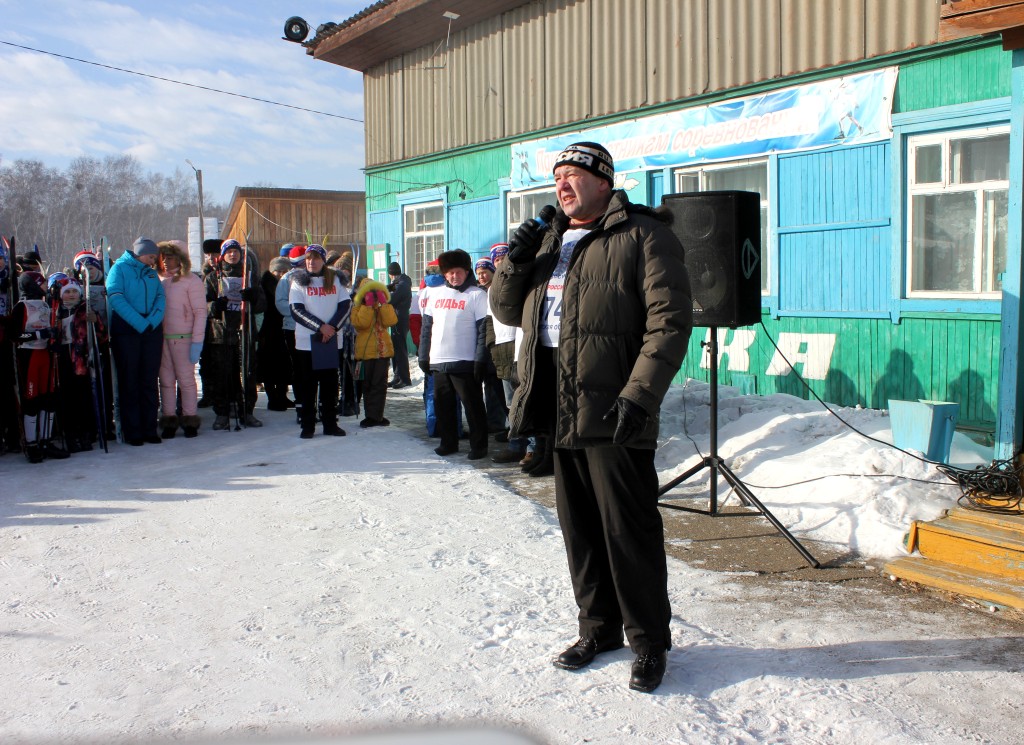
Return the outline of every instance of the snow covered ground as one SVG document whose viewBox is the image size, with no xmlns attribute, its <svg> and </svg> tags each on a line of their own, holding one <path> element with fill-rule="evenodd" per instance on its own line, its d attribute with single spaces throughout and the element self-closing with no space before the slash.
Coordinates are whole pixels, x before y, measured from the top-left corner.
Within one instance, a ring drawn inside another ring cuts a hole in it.
<svg viewBox="0 0 1024 745">
<path fill-rule="evenodd" d="M 628 691 L 629 650 L 605 654 L 586 671 L 555 670 L 549 660 L 575 637 L 575 613 L 557 520 L 550 510 L 518 495 L 461 457 L 438 458 L 426 440 L 397 426 L 360 431 L 352 418 L 342 421 L 350 436 L 299 441 L 293 414 L 256 410 L 266 426 L 241 432 L 211 432 L 208 420 L 198 439 L 83 454 L 36 467 L 11 454 L 0 458 L 0 738 L 3 743 L 210 741 L 450 742 L 643 743 L 1018 743 L 1024 697 L 1020 629 L 1009 620 L 867 587 L 771 579 L 754 583 L 669 560 L 674 642 L 665 683 L 651 696 Z M 844 544 L 869 557 L 897 556 L 909 520 L 935 516 L 958 496 L 931 467 L 854 434 L 815 404 L 779 395 L 725 398 L 721 405 L 721 455 L 796 536 Z M 708 386 L 675 387 L 666 402 L 659 462 L 665 481 L 708 450 Z M 841 410 L 844 419 L 882 440 L 889 436 L 886 417 L 874 411 Z M 975 464 L 992 457 L 958 437 L 954 460 Z M 409 400 L 421 395 L 416 387 L 388 395 Z M 706 474 L 682 489 L 700 493 Z"/>
</svg>

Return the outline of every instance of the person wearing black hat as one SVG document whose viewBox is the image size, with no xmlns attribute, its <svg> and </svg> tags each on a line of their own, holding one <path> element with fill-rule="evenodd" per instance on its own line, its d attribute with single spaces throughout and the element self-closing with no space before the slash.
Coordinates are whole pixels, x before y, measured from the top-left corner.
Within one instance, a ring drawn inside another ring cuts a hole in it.
<svg viewBox="0 0 1024 745">
<path fill-rule="evenodd" d="M 456 249 L 440 253 L 437 260 L 446 284 L 431 290 L 428 301 L 422 309 L 423 322 L 418 353 L 419 365 L 424 374 L 433 376 L 435 408 L 441 443 L 434 451 L 439 455 L 455 454 L 459 449 L 456 395 L 463 401 L 470 429 L 470 461 L 486 457 L 488 445 L 487 421 L 481 386 L 486 368 L 485 320 L 487 315 L 487 294 L 476 285 L 471 257 L 464 250 Z"/>
<path fill-rule="evenodd" d="M 623 631 L 635 656 L 628 687 L 643 692 L 653 691 L 662 682 L 671 641 L 666 559 L 654 461 L 660 405 L 685 356 L 692 325 L 692 302 L 682 246 L 669 226 L 672 214 L 631 203 L 624 191 L 615 190 L 613 156 L 599 143 L 581 142 L 567 146 L 556 158 L 553 169 L 558 207 L 545 222 L 529 219 L 515 231 L 507 257 L 494 276 L 489 294 L 493 315 L 503 323 L 521 326 L 523 336 L 517 368 L 520 382 L 512 404 L 510 420 L 513 433 L 553 433 L 557 509 L 578 609 L 579 640 L 554 659 L 557 668 L 576 669 L 588 666 L 599 653 L 623 647 Z"/>
<path fill-rule="evenodd" d="M 402 272 L 401 267 L 397 262 L 390 262 L 388 269 L 390 283 L 386 286 L 391 295 L 390 302 L 396 313 L 398 321 L 390 330 L 394 354 L 392 358 L 393 379 L 389 384 L 389 388 L 398 389 L 411 385 L 407 339 L 409 331 L 409 318 L 412 299 L 412 282 L 410 277 Z"/>
</svg>

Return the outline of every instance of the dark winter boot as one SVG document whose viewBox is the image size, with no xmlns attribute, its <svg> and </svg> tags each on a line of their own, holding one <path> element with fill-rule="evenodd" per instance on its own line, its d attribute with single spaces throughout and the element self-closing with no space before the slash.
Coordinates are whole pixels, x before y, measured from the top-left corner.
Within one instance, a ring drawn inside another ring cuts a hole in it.
<svg viewBox="0 0 1024 745">
<path fill-rule="evenodd" d="M 528 475 L 532 477 L 540 477 L 549 476 L 554 474 L 554 459 L 553 455 L 554 445 L 554 436 L 545 438 L 544 448 L 539 460 L 536 454 L 528 471 Z"/>
<path fill-rule="evenodd" d="M 212 426 L 213 430 L 228 430 L 230 427 L 230 423 L 229 419 L 227 415 L 217 415 L 214 422 Z"/>
<path fill-rule="evenodd" d="M 26 444 L 25 454 L 29 463 L 41 463 L 44 459 L 42 451 L 39 444 L 36 442 L 32 442 Z"/>
<path fill-rule="evenodd" d="M 544 452 L 546 447 L 547 438 L 542 436 L 537 436 L 532 456 L 528 459 L 526 463 L 522 465 L 521 472 L 528 473 L 538 466 L 543 459 Z"/>
<path fill-rule="evenodd" d="M 86 446 L 84 440 L 80 440 L 78 437 L 72 436 L 66 436 L 65 441 L 66 449 L 69 454 L 73 454 L 85 451 L 86 450 L 91 450 L 91 446 Z"/>
<path fill-rule="evenodd" d="M 160 416 L 159 425 L 161 429 L 161 437 L 164 439 L 172 439 L 175 435 L 177 429 L 179 425 L 179 418 L 173 414 L 168 416 Z"/>
<path fill-rule="evenodd" d="M 44 457 L 48 459 L 65 459 L 70 457 L 70 453 L 52 440 L 46 440 L 41 442 L 41 449 Z"/>
<path fill-rule="evenodd" d="M 329 436 L 346 436 L 346 432 L 337 425 L 336 421 L 331 420 L 329 421 L 325 421 L 323 425 L 323 434 Z"/>
<path fill-rule="evenodd" d="M 201 425 L 201 418 L 198 416 L 182 416 L 180 422 L 183 429 L 184 435 L 187 438 L 193 438 L 198 435 L 198 431 Z"/>
</svg>

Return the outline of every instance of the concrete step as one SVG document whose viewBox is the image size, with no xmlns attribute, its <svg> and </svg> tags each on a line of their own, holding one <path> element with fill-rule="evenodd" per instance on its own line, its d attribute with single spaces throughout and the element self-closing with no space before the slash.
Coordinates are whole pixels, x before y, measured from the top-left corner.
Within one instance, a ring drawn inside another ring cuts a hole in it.
<svg viewBox="0 0 1024 745">
<path fill-rule="evenodd" d="M 938 561 L 916 557 L 902 557 L 886 565 L 884 571 L 891 579 L 908 581 L 977 600 L 987 604 L 1024 610 L 1024 588 L 1018 582 L 995 575 L 968 569 Z"/>
</svg>

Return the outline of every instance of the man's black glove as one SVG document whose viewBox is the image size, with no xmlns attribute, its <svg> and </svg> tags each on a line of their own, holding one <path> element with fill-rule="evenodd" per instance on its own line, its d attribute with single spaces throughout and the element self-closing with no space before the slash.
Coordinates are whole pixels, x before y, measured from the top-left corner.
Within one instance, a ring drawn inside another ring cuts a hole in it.
<svg viewBox="0 0 1024 745">
<path fill-rule="evenodd" d="M 256 300 L 257 296 L 257 289 L 254 287 L 247 287 L 241 290 L 241 299 L 248 302 L 252 302 Z"/>
<path fill-rule="evenodd" d="M 429 362 L 428 360 L 419 359 L 418 366 L 425 376 L 429 376 L 431 374 Z"/>
<path fill-rule="evenodd" d="M 477 383 L 481 383 L 484 381 L 487 369 L 487 363 L 483 361 L 474 361 L 474 377 Z"/>
<path fill-rule="evenodd" d="M 535 219 L 531 218 L 522 223 L 517 229 L 509 242 L 509 251 L 508 256 L 509 260 L 516 264 L 522 264 L 532 261 L 536 256 L 542 244 L 545 226 Z"/>
<path fill-rule="evenodd" d="M 615 403 L 602 419 L 607 420 L 613 417 L 617 420 L 616 427 L 613 437 L 613 445 L 623 445 L 643 431 L 649 421 L 650 416 L 641 406 L 630 400 L 623 397 L 618 397 Z"/>
<path fill-rule="evenodd" d="M 221 296 L 216 298 L 213 302 L 213 310 L 219 313 L 223 313 L 227 308 L 229 303 L 228 298 L 224 296 Z"/>
</svg>

